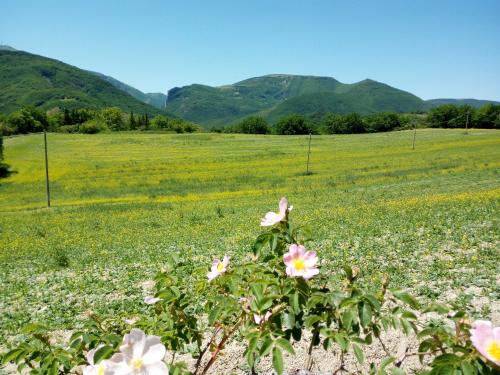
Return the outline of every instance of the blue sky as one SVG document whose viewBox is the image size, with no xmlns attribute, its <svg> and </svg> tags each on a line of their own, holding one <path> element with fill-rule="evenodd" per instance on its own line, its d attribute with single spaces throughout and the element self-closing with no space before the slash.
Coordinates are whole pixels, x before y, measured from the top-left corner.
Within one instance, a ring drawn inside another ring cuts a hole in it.
<svg viewBox="0 0 500 375">
<path fill-rule="evenodd" d="M 37 0 L 0 0 L 0 42 L 22 50 L 58 59 L 81 68 L 93 70 L 112 76 L 145 92 L 164 92 L 173 87 L 195 83 L 221 85 L 265 74 L 282 73 L 332 76 L 346 84 L 369 78 L 409 91 L 425 99 L 443 97 L 462 98 L 466 97 L 500 100 L 500 1 L 422 0 L 323 1 L 263 0 L 136 1 L 128 0 Z"/>
</svg>

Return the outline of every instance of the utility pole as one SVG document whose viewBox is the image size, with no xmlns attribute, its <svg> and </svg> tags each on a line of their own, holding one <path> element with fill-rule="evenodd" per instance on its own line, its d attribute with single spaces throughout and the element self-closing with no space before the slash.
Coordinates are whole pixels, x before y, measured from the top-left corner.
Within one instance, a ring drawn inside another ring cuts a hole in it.
<svg viewBox="0 0 500 375">
<path fill-rule="evenodd" d="M 49 179 L 48 160 L 47 140 L 46 129 L 44 129 L 44 141 L 45 159 L 45 163 L 46 181 L 46 185 L 47 203 L 47 207 L 50 208 L 50 192 Z"/>
<path fill-rule="evenodd" d="M 312 133 L 310 131 L 309 138 L 308 155 L 307 160 L 306 175 L 308 175 L 310 174 L 309 169 L 310 158 L 311 144 Z"/>
</svg>

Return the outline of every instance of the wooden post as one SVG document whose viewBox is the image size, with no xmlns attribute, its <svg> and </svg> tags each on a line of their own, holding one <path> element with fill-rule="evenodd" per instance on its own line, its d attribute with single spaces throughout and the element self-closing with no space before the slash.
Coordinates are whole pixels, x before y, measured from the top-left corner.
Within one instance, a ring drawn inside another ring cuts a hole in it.
<svg viewBox="0 0 500 375">
<path fill-rule="evenodd" d="M 414 130 L 413 141 L 412 150 L 416 149 L 415 148 L 416 134 L 416 132 L 417 128 L 416 123 L 415 121 Z"/>
<path fill-rule="evenodd" d="M 47 203 L 47 207 L 50 208 L 51 207 L 50 200 L 50 192 L 49 179 L 48 160 L 47 140 L 46 130 L 44 128 L 44 141 L 45 159 L 45 163 L 46 181 L 46 185 Z"/>
<path fill-rule="evenodd" d="M 309 169 L 310 158 L 311 144 L 312 133 L 310 133 L 309 136 L 309 140 L 308 153 L 307 164 L 306 171 L 306 175 L 308 175 L 310 174 Z"/>
</svg>

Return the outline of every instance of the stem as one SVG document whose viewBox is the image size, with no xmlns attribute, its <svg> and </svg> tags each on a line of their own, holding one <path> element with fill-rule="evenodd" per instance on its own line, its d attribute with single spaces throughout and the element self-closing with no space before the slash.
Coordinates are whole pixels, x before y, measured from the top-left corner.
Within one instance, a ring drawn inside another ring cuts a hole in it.
<svg viewBox="0 0 500 375">
<path fill-rule="evenodd" d="M 313 345 L 317 338 L 319 334 L 317 331 L 314 331 L 313 334 L 310 345 L 309 344 L 308 352 L 306 368 L 308 371 L 312 371 L 313 361 L 312 355 Z"/>
<path fill-rule="evenodd" d="M 383 349 L 387 355 L 390 355 L 390 353 L 386 347 L 384 343 L 380 337 L 378 337 L 378 339 Z"/>
<path fill-rule="evenodd" d="M 195 375 L 197 374 L 200 366 L 202 362 L 202 359 L 207 350 L 209 349 L 214 340 L 215 340 L 216 336 L 220 330 L 220 328 L 217 328 L 212 335 L 212 336 L 208 342 L 207 343 L 204 349 L 200 351 L 200 354 L 195 365 L 195 369 L 194 374 Z"/>
<path fill-rule="evenodd" d="M 344 353 L 341 349 L 341 359 L 340 357 L 341 362 L 339 367 L 335 370 L 333 371 L 332 375 L 335 375 L 345 370 L 344 363 Z"/>
<path fill-rule="evenodd" d="M 243 313 L 242 315 L 229 332 L 225 333 L 211 357 L 210 360 L 204 368 L 201 374 L 201 375 L 205 375 L 216 360 L 218 355 L 223 348 L 227 340 L 230 338 L 243 322 Z"/>
</svg>

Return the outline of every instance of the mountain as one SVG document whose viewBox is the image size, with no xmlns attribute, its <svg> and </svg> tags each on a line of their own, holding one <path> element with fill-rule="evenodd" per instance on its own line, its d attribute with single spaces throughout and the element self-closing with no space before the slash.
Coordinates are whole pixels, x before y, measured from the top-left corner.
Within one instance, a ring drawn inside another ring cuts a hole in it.
<svg viewBox="0 0 500 375">
<path fill-rule="evenodd" d="M 425 109 L 430 109 L 438 106 L 447 104 L 460 105 L 468 105 L 475 108 L 479 108 L 487 104 L 493 104 L 498 105 L 500 102 L 496 101 L 485 100 L 471 99 L 455 99 L 444 98 L 440 99 L 435 99 L 427 100 L 425 104 Z"/>
<path fill-rule="evenodd" d="M 232 123 L 250 115 L 260 115 L 272 122 L 283 116 L 291 114 L 300 114 L 307 115 L 320 112 L 337 112 L 341 113 L 358 112 L 362 114 L 384 111 L 394 111 L 401 112 L 418 111 L 423 109 L 425 102 L 421 99 L 409 93 L 372 80 L 366 80 L 352 84 L 344 84 L 330 77 L 305 76 L 277 74 L 248 79 L 231 85 L 216 87 L 195 84 L 169 90 L 166 106 L 167 111 L 189 120 L 210 126 L 218 126 Z"/>
<path fill-rule="evenodd" d="M 59 61 L 21 51 L 14 51 L 6 49 L 0 49 L 0 112 L 8 113 L 18 109 L 23 106 L 32 105 L 44 109 L 58 107 L 71 109 L 80 107 L 97 108 L 116 106 L 127 112 L 131 111 L 142 114 L 147 113 L 151 115 L 165 113 L 159 109 L 155 108 L 140 101 L 106 81 L 86 71 Z"/>
<path fill-rule="evenodd" d="M 160 109 L 164 109 L 167 98 L 167 95 L 160 93 L 145 93 L 110 76 L 105 75 L 101 73 L 91 71 L 87 71 L 93 74 L 110 83 L 117 88 L 127 93 L 142 102 L 153 106 Z"/>
</svg>

